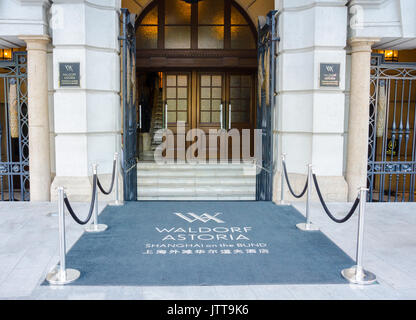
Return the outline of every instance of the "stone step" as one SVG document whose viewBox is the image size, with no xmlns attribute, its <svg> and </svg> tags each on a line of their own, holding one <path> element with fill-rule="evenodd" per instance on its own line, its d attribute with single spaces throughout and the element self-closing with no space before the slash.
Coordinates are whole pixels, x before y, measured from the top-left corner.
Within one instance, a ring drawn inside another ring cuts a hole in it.
<svg viewBox="0 0 416 320">
<path fill-rule="evenodd" d="M 154 159 L 154 151 L 144 151 L 140 153 L 139 158 L 140 160 L 147 161 L 153 161 Z"/>
<path fill-rule="evenodd" d="M 244 176 L 225 176 L 219 179 L 219 178 L 209 176 L 205 177 L 195 177 L 191 176 L 185 177 L 173 177 L 175 178 L 152 176 L 138 176 L 138 185 L 143 186 L 188 186 L 196 185 L 201 186 L 217 186 L 251 186 L 256 183 L 256 176 L 250 176 L 248 177 Z"/>
<path fill-rule="evenodd" d="M 238 176 L 246 177 L 255 176 L 255 171 L 249 170 L 213 170 L 199 170 L 201 171 L 193 170 L 180 170 L 178 169 L 174 170 L 162 169 L 158 171 L 150 170 L 143 170 L 139 169 L 137 173 L 137 177 L 168 177 L 170 178 L 191 177 L 240 177 Z"/>
<path fill-rule="evenodd" d="M 255 188 L 245 186 L 229 188 L 225 187 L 213 186 L 188 186 L 179 188 L 171 187 L 165 187 L 159 186 L 155 187 L 143 186 L 138 186 L 137 191 L 139 196 L 171 196 L 185 196 L 189 197 L 194 196 L 238 196 L 236 197 L 245 196 L 251 196 L 255 195 Z"/>
<path fill-rule="evenodd" d="M 211 170 L 226 170 L 251 169 L 255 169 L 255 164 L 251 162 L 246 163 L 242 162 L 226 162 L 204 163 L 166 163 L 146 162 L 138 163 L 138 168 L 145 170 L 158 170 L 163 169 L 168 170 L 173 169 L 196 170 L 202 169 Z"/>
<path fill-rule="evenodd" d="M 207 201 L 207 200 L 211 201 L 215 200 L 226 201 L 255 201 L 256 199 L 255 195 L 251 196 L 141 196 L 139 195 L 137 199 L 139 201 L 158 201 L 162 200 L 169 201 L 180 201 L 184 200 L 189 201 Z"/>
<path fill-rule="evenodd" d="M 173 171 L 171 170 L 179 171 L 208 171 L 212 172 L 215 171 L 219 171 L 223 172 L 226 171 L 237 171 L 252 172 L 254 175 L 256 169 L 255 165 L 248 164 L 230 163 L 193 163 L 163 163 L 147 162 L 138 163 L 138 169 L 142 171 L 150 171 L 155 170 L 159 172 L 162 171 Z"/>
<path fill-rule="evenodd" d="M 222 177 L 227 177 L 227 178 L 243 176 L 255 176 L 251 173 L 245 174 L 241 172 L 236 171 L 225 174 L 220 172 L 214 172 L 204 171 L 195 173 L 195 172 L 184 171 L 176 172 L 177 171 L 171 172 L 167 171 L 164 173 L 158 173 L 142 171 L 137 173 L 137 177 L 144 178 L 166 177 L 172 179 L 186 177 L 196 177 L 200 178 L 205 177 L 217 177 L 218 179 Z"/>
</svg>

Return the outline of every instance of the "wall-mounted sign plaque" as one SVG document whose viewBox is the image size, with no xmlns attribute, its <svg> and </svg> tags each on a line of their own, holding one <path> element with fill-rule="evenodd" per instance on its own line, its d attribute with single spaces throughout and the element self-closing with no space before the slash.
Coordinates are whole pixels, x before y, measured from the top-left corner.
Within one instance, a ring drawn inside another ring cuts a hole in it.
<svg viewBox="0 0 416 320">
<path fill-rule="evenodd" d="M 320 86 L 323 87 L 339 87 L 340 85 L 340 64 L 338 63 L 321 63 L 320 66 Z"/>
<path fill-rule="evenodd" d="M 80 85 L 80 63 L 59 63 L 59 86 L 62 87 L 67 87 L 71 86 L 79 87 Z"/>
</svg>

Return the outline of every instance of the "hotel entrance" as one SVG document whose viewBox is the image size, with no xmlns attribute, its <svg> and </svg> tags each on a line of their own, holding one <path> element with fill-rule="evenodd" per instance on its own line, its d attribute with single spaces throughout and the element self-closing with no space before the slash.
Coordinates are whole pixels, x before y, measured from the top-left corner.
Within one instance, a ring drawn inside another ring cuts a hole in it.
<svg viewBox="0 0 416 320">
<path fill-rule="evenodd" d="M 122 38 L 129 42 L 131 53 L 123 56 L 123 70 L 128 69 L 123 79 L 124 144 L 127 178 L 128 200 L 134 200 L 137 187 L 137 200 L 256 200 L 256 181 L 257 169 L 270 173 L 272 144 L 270 139 L 272 98 L 270 89 L 275 72 L 273 63 L 275 21 L 274 10 L 261 19 L 260 28 L 262 41 L 258 48 L 258 30 L 250 17 L 235 0 L 194 1 L 176 0 L 155 0 L 147 5 L 137 17 L 128 14 L 123 16 L 125 34 Z M 134 128 L 134 118 L 137 118 L 137 132 Z M 270 199 L 261 191 L 261 199 Z M 270 183 L 257 183 L 268 188 Z"/>
<path fill-rule="evenodd" d="M 158 0 L 151 3 L 142 13 L 136 21 L 136 34 L 137 58 L 136 63 L 138 78 L 137 84 L 138 94 L 138 121 L 141 122 L 139 136 L 139 160 L 152 160 L 154 151 L 162 142 L 162 137 L 156 133 L 160 129 L 169 129 L 174 133 L 176 143 L 178 135 L 177 128 L 180 123 L 184 128 L 184 135 L 191 129 L 201 129 L 206 135 L 213 129 L 237 129 L 241 137 L 242 129 L 251 129 L 250 147 L 253 147 L 253 132 L 255 121 L 255 85 L 257 69 L 257 41 L 256 28 L 244 10 L 235 2 L 230 0 L 198 1 L 191 1 L 176 0 L 172 1 Z M 207 157 L 217 149 L 219 158 L 219 146 L 210 146 L 207 140 L 206 147 Z M 228 159 L 232 157 L 231 146 L 227 154 Z M 193 141 L 186 141 L 185 148 L 191 145 Z M 174 158 L 178 157 L 175 145 Z"/>
<path fill-rule="evenodd" d="M 256 184 L 255 163 L 243 163 L 243 129 L 249 141 L 251 156 L 254 156 L 254 131 L 256 120 L 257 46 L 257 30 L 250 18 L 237 2 L 230 0 L 196 1 L 170 0 L 157 0 L 150 3 L 135 21 L 136 45 L 136 70 L 138 137 L 137 193 L 139 200 L 182 200 L 186 199 L 225 200 L 255 200 Z M 155 160 L 155 153 L 167 144 L 161 156 L 174 159 L 162 165 Z M 222 137 L 210 142 L 209 131 L 231 136 L 225 138 L 227 145 L 221 149 Z M 173 143 L 168 142 L 165 132 L 173 132 Z M 198 158 L 197 163 L 188 163 L 189 154 Z M 189 137 L 189 133 L 205 134 L 204 140 L 195 136 Z M 205 142 L 194 150 L 189 148 L 201 140 Z M 234 140 L 239 146 L 238 152 L 233 150 Z"/>
</svg>

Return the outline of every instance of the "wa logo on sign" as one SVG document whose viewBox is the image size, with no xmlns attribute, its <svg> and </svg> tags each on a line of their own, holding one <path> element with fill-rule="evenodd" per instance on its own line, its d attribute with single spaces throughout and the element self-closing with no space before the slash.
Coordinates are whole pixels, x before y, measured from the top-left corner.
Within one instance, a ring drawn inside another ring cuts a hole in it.
<svg viewBox="0 0 416 320">
<path fill-rule="evenodd" d="M 74 68 L 70 65 L 65 65 L 65 67 L 66 71 L 70 72 L 74 72 L 73 69 Z"/>
<path fill-rule="evenodd" d="M 331 66 L 327 65 L 326 68 L 327 72 L 329 72 L 334 73 L 334 69 L 333 66 Z"/>
<path fill-rule="evenodd" d="M 187 221 L 190 223 L 192 223 L 195 221 L 200 221 L 204 223 L 205 223 L 212 220 L 218 223 L 225 223 L 224 221 L 218 218 L 216 217 L 222 213 L 215 213 L 213 216 L 207 213 L 203 213 L 202 215 L 198 215 L 194 213 L 189 213 L 183 214 L 185 213 L 179 213 L 175 212 L 174 214 Z"/>
</svg>

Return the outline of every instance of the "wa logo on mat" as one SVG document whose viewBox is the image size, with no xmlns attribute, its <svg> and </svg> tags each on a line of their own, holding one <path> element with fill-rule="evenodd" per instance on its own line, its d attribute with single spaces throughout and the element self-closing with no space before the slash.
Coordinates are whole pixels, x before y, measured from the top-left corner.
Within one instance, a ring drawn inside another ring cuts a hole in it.
<svg viewBox="0 0 416 320">
<path fill-rule="evenodd" d="M 192 223 L 195 221 L 200 221 L 204 223 L 205 223 L 212 220 L 218 223 L 225 223 L 224 221 L 218 218 L 216 217 L 222 213 L 215 213 L 213 216 L 207 213 L 203 213 L 202 215 L 198 215 L 194 213 L 185 213 L 187 214 L 179 213 L 175 212 L 174 214 L 187 221 L 190 223 Z"/>
</svg>

